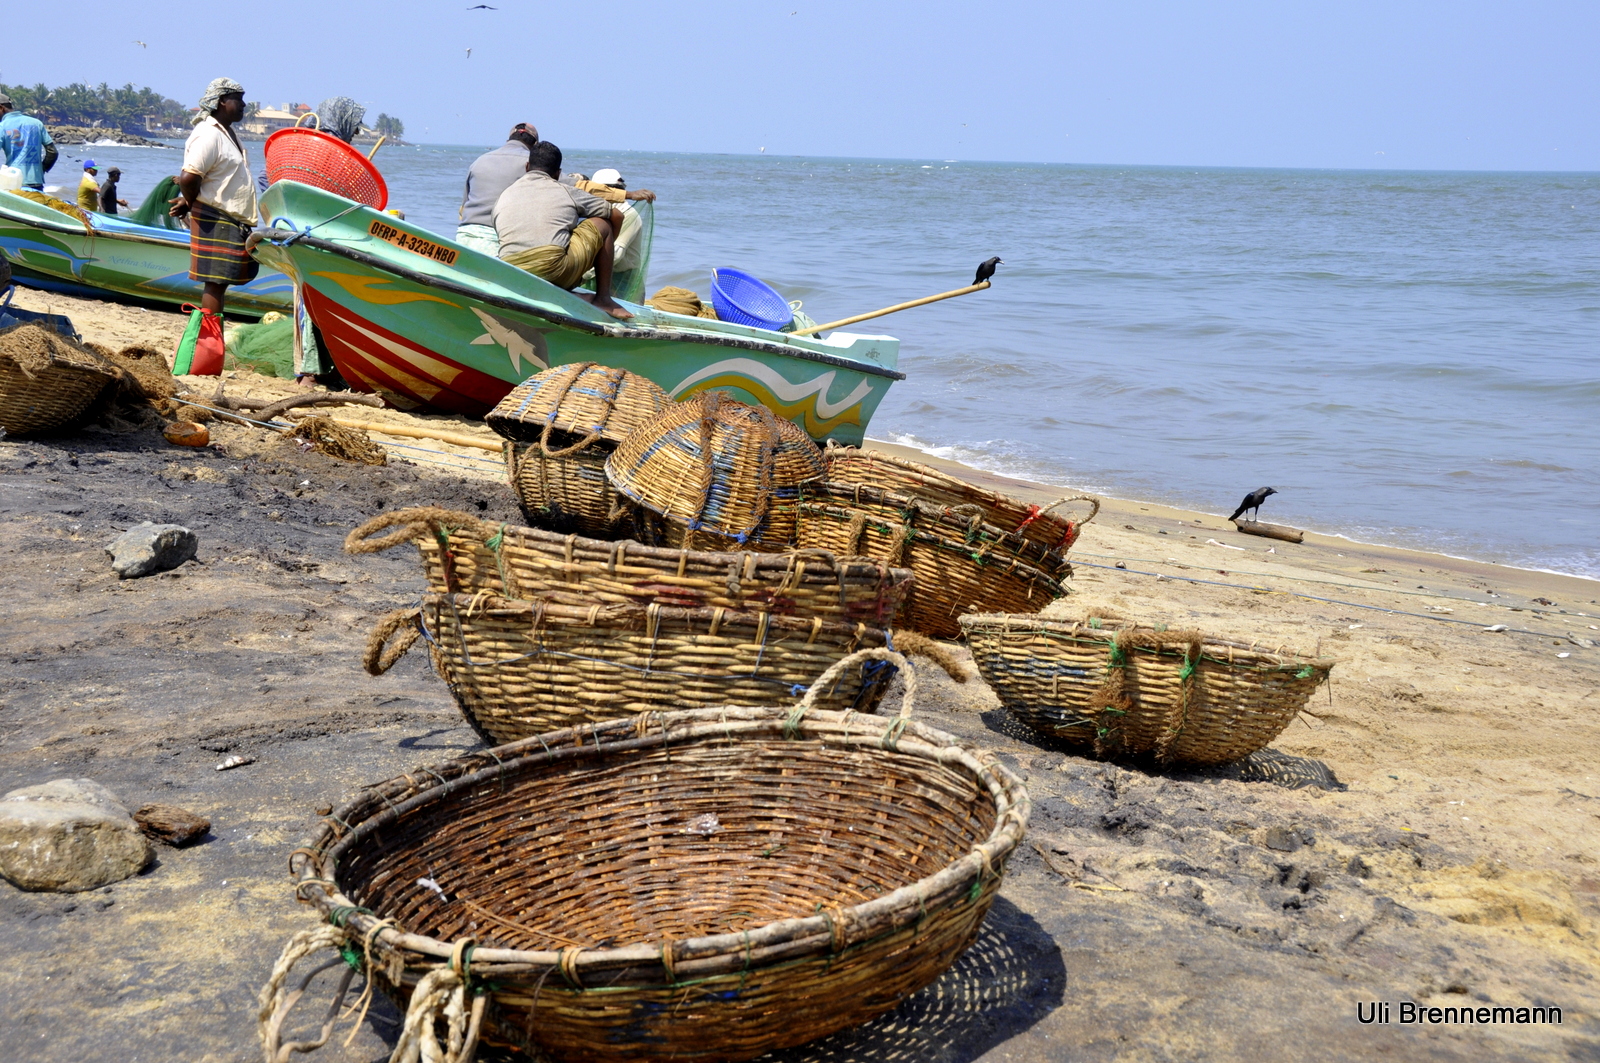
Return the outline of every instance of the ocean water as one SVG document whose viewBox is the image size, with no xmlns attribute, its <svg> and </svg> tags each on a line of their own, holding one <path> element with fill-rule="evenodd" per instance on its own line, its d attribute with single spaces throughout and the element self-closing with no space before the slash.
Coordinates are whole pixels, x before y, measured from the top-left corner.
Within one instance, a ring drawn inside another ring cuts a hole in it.
<svg viewBox="0 0 1600 1063">
<path fill-rule="evenodd" d="M 708 293 L 711 267 L 736 266 L 760 275 L 823 322 L 968 284 L 982 258 L 1003 257 L 992 289 L 853 327 L 900 337 L 905 380 L 889 392 L 868 433 L 993 471 L 1226 515 L 1251 488 L 1277 487 L 1261 517 L 1349 537 L 1600 579 L 1600 174 L 1456 173 L 1158 168 L 569 151 L 568 168 L 589 172 L 609 164 L 660 195 L 650 289 L 673 283 Z M 378 156 L 395 205 L 426 226 L 453 233 L 464 168 L 482 147 L 385 147 Z"/>
</svg>

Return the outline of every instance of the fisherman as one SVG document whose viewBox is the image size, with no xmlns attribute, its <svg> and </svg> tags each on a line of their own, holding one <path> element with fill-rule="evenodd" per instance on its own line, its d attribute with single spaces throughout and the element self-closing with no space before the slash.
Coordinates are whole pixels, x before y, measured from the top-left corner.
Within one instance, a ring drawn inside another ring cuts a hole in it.
<svg viewBox="0 0 1600 1063">
<path fill-rule="evenodd" d="M 223 309 L 227 286 L 253 281 L 259 268 L 246 249 L 246 239 L 258 219 L 256 195 L 246 152 L 232 126 L 242 119 L 245 110 L 243 86 L 229 78 L 216 78 L 210 83 L 200 101 L 201 114 L 185 145 L 182 169 L 177 179 L 180 197 L 174 200 L 170 212 L 173 218 L 189 218 L 191 258 L 189 278 L 203 283 L 201 329 L 193 359 L 194 373 L 220 374 L 223 361 Z"/>
<path fill-rule="evenodd" d="M 100 202 L 99 209 L 102 213 L 116 215 L 118 206 L 127 207 L 129 202 L 117 197 L 118 190 L 117 186 L 121 176 L 121 170 L 115 166 L 107 170 L 107 176 L 100 189 Z"/>
<path fill-rule="evenodd" d="M 98 167 L 94 160 L 88 159 L 83 162 L 83 173 L 77 192 L 77 203 L 80 208 L 87 211 L 98 211 L 100 204 L 100 186 L 96 178 Z"/>
<path fill-rule="evenodd" d="M 511 131 L 504 145 L 477 158 L 469 169 L 455 239 L 462 246 L 492 256 L 499 254 L 499 240 L 493 221 L 494 209 L 502 193 L 522 177 L 527 170 L 530 150 L 540 141 L 538 131 L 531 123 L 519 122 Z"/>
<path fill-rule="evenodd" d="M 21 170 L 23 188 L 42 192 L 45 173 L 54 166 L 58 153 L 48 129 L 37 119 L 16 111 L 12 99 L 0 92 L 0 147 L 3 151 L 6 164 Z"/>
<path fill-rule="evenodd" d="M 492 215 L 499 242 L 499 257 L 564 289 L 573 290 L 592 266 L 596 273 L 595 293 L 588 301 L 620 321 L 634 316 L 611 298 L 611 283 L 615 252 L 613 236 L 622 223 L 621 213 L 604 200 L 560 182 L 562 152 L 555 145 L 542 141 L 530 148 L 526 172 L 500 196 Z"/>
<path fill-rule="evenodd" d="M 602 168 L 586 179 L 581 174 L 573 175 L 572 186 L 615 204 L 622 217 L 622 225 L 616 236 L 614 270 L 621 271 L 637 269 L 644 245 L 638 240 L 643 228 L 641 217 L 625 200 L 654 202 L 656 195 L 653 191 L 642 189 L 628 192 L 625 180 L 616 168 Z"/>
</svg>

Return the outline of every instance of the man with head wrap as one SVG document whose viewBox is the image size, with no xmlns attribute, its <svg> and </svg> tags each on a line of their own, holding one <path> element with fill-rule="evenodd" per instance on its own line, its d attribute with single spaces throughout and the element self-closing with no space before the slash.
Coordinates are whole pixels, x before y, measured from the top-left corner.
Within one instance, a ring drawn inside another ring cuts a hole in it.
<svg viewBox="0 0 1600 1063">
<path fill-rule="evenodd" d="M 247 252 L 244 241 L 258 220 L 256 195 L 244 147 L 231 127 L 244 116 L 243 86 L 228 78 L 216 78 L 209 85 L 200 101 L 201 115 L 185 146 L 183 165 L 177 180 L 180 197 L 174 200 L 170 213 L 174 218 L 188 217 L 191 237 L 190 279 L 203 282 L 201 333 L 195 347 L 191 372 L 219 375 L 223 364 L 223 306 L 227 286 L 252 281 L 259 268 Z"/>
</svg>

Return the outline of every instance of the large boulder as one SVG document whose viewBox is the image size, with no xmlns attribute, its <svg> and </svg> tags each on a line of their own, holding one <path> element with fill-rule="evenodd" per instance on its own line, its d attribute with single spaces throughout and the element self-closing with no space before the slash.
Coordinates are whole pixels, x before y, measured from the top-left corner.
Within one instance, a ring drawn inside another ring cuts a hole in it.
<svg viewBox="0 0 1600 1063">
<path fill-rule="evenodd" d="M 88 779 L 62 779 L 11 791 L 0 798 L 0 874 L 23 890 L 73 892 L 92 889 L 133 876 L 145 867 L 152 856 L 151 846 L 130 814 L 105 787 Z"/>
<path fill-rule="evenodd" d="M 122 579 L 136 578 L 175 568 L 194 557 L 197 550 L 197 536 L 187 528 L 171 524 L 156 524 L 146 521 L 128 530 L 108 544 L 106 551 L 112 558 L 112 567 Z"/>
</svg>

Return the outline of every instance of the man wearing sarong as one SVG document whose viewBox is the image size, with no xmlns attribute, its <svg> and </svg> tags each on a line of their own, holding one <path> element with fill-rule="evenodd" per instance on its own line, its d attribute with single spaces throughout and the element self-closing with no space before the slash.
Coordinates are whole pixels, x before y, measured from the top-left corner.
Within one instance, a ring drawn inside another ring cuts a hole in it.
<svg viewBox="0 0 1600 1063">
<path fill-rule="evenodd" d="M 228 78 L 213 79 L 200 100 L 201 117 L 186 142 L 182 169 L 176 180 L 180 195 L 169 212 L 175 218 L 189 217 L 191 257 L 190 278 L 203 283 L 201 332 L 193 357 L 193 373 L 221 374 L 223 359 L 222 314 L 227 286 L 253 281 L 259 268 L 246 249 L 245 241 L 258 219 L 256 193 L 244 147 L 231 127 L 244 116 L 243 86 Z"/>
<path fill-rule="evenodd" d="M 500 243 L 499 258 L 570 291 L 578 285 L 591 267 L 595 270 L 595 292 L 592 297 L 579 293 L 612 317 L 625 321 L 633 316 L 610 296 L 614 257 L 614 233 L 622 224 L 621 215 L 609 203 L 560 181 L 562 154 L 557 147 L 543 140 L 531 149 L 526 173 L 503 193 L 494 208 L 493 219 Z"/>
</svg>

